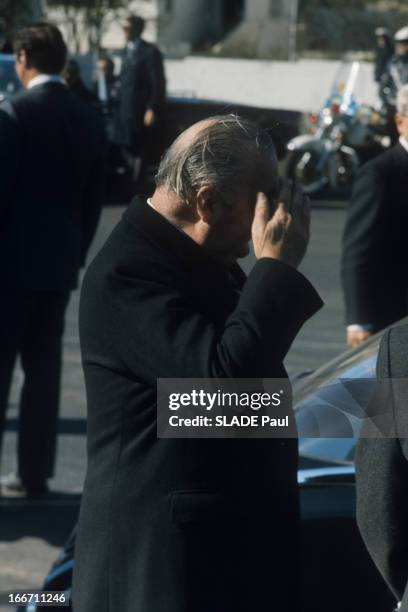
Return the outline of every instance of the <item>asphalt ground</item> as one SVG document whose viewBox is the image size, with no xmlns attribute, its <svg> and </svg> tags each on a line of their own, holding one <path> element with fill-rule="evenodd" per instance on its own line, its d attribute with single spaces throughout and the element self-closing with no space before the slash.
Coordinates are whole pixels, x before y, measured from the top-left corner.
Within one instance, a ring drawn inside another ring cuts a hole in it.
<svg viewBox="0 0 408 612">
<path fill-rule="evenodd" d="M 50 482 L 51 489 L 66 494 L 59 499 L 46 502 L 0 501 L 0 594 L 12 590 L 27 590 L 40 587 L 43 579 L 67 537 L 76 519 L 86 464 L 85 412 L 86 408 L 83 379 L 80 361 L 77 319 L 79 292 L 75 291 L 72 295 L 67 314 L 64 341 L 64 363 L 56 476 Z M 310 321 L 305 325 L 288 354 L 285 366 L 291 375 L 316 368 L 325 363 L 345 349 L 345 338 L 343 322 L 343 303 L 340 286 L 339 271 L 340 242 L 344 219 L 344 207 L 322 202 L 313 208 L 311 240 L 308 252 L 301 266 L 301 270 L 317 288 L 325 303 L 325 307 Z M 10 402 L 2 459 L 1 471 L 3 475 L 13 470 L 15 463 L 17 412 L 17 399 L 22 377 L 20 370 L 16 368 Z M 89 260 L 93 258 L 124 211 L 122 207 L 105 207 L 96 237 L 91 249 Z M 242 264 L 247 273 L 256 259 L 251 254 Z M 13 608 L 0 605 L 0 612 L 5 612 Z"/>
</svg>

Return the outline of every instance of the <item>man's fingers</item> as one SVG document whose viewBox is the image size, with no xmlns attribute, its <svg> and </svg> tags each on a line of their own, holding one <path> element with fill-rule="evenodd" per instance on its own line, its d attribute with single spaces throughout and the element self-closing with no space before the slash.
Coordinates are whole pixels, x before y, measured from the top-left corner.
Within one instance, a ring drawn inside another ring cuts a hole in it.
<svg viewBox="0 0 408 612">
<path fill-rule="evenodd" d="M 257 199 L 255 207 L 255 216 L 260 219 L 264 220 L 266 223 L 269 219 L 270 215 L 269 201 L 265 194 L 260 191 L 257 195 Z"/>
<path fill-rule="evenodd" d="M 286 227 L 291 220 L 291 216 L 287 210 L 286 204 L 283 202 L 279 202 L 277 206 L 276 210 L 270 222 L 274 225 L 279 224 Z"/>
<path fill-rule="evenodd" d="M 295 215 L 297 211 L 301 210 L 303 215 L 304 201 L 304 195 L 300 184 L 295 180 L 290 181 L 288 180 L 281 180 L 280 185 L 280 190 L 278 198 L 279 203 L 282 203 L 285 209 L 285 211 Z"/>
<path fill-rule="evenodd" d="M 251 231 L 253 244 L 255 255 L 259 258 L 261 252 L 266 239 L 265 230 L 270 217 L 269 202 L 264 193 L 258 192 L 256 201 L 253 221 Z"/>
<path fill-rule="evenodd" d="M 270 218 L 270 213 L 269 202 L 265 194 L 261 192 L 257 193 L 257 200 L 255 206 L 254 218 L 252 227 L 253 231 L 263 231 Z"/>
<path fill-rule="evenodd" d="M 280 190 L 278 198 L 279 205 L 282 205 L 285 211 L 289 212 L 291 207 L 292 185 L 290 181 L 281 179 L 280 184 Z"/>
<path fill-rule="evenodd" d="M 304 199 L 303 193 L 297 185 L 287 181 L 280 181 L 281 187 L 276 208 L 273 213 L 270 209 L 269 201 L 263 193 L 258 194 L 252 228 L 252 236 L 255 254 L 258 258 L 264 256 L 279 259 L 297 267 L 304 256 L 309 238 L 309 224 L 308 201 Z"/>
</svg>

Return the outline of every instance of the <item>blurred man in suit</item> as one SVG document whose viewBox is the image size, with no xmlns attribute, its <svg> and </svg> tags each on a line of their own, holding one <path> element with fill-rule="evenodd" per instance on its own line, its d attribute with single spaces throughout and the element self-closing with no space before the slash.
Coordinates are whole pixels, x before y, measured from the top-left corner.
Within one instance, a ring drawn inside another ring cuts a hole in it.
<svg viewBox="0 0 408 612">
<path fill-rule="evenodd" d="M 103 126 L 98 116 L 68 90 L 60 76 L 66 60 L 66 47 L 60 32 L 55 26 L 42 23 L 20 29 L 15 39 L 16 70 L 25 90 L 11 102 L 0 105 L 0 279 L 2 291 L 0 308 L 0 435 L 4 429 L 7 403 L 16 356 L 20 355 L 24 378 L 19 409 L 18 444 L 18 473 L 3 480 L 2 493 L 39 497 L 47 493 L 47 480 L 54 472 L 64 316 L 70 293 L 77 285 L 79 268 L 84 265 L 86 254 L 97 225 L 103 198 L 102 179 L 105 142 Z"/>
<path fill-rule="evenodd" d="M 375 52 L 375 64 L 374 77 L 376 82 L 380 83 L 383 76 L 386 71 L 388 62 L 394 54 L 394 48 L 388 28 L 380 27 L 375 30 L 376 43 Z"/>
<path fill-rule="evenodd" d="M 199 122 L 184 132 L 170 148 L 160 166 L 153 198 L 134 200 L 85 275 L 80 308 L 80 333 L 88 400 L 88 467 L 80 513 L 73 588 L 74 612 L 155 612 L 243 612 L 275 609 L 284 612 L 299 612 L 297 439 L 205 439 L 157 439 L 157 378 L 242 378 L 287 377 L 282 361 L 302 324 L 320 308 L 322 302 L 309 282 L 296 270 L 308 243 L 309 202 L 297 190 L 292 205 L 286 195 L 278 206 L 277 162 L 271 137 L 251 122 L 230 115 Z M 258 261 L 247 279 L 236 261 L 248 254 L 251 235 Z"/>
<path fill-rule="evenodd" d="M 372 334 L 382 329 L 408 314 L 408 250 L 406 246 L 406 230 L 408 223 L 408 86 L 404 86 L 398 93 L 396 123 L 400 135 L 399 142 L 389 150 L 363 166 L 357 176 L 348 210 L 343 239 L 341 272 L 346 309 L 347 341 L 350 346 L 357 346 Z"/>
<path fill-rule="evenodd" d="M 395 108 L 395 102 L 398 91 L 404 86 L 408 84 L 408 26 L 405 26 L 396 32 L 394 36 L 395 53 L 390 59 L 382 76 L 381 83 L 385 98 L 386 103 Z"/>
<path fill-rule="evenodd" d="M 165 99 L 165 78 L 162 54 L 156 46 L 143 40 L 141 36 L 143 32 L 145 23 L 141 17 L 130 15 L 122 23 L 126 43 L 122 56 L 122 67 L 120 77 L 119 99 L 115 111 L 115 130 L 114 137 L 115 143 L 121 146 L 133 180 L 137 182 L 140 172 L 147 138 L 153 137 L 153 131 L 160 128 L 161 115 Z"/>
<path fill-rule="evenodd" d="M 408 325 L 396 325 L 386 332 L 381 343 L 377 367 L 378 384 L 375 412 L 379 412 L 378 408 L 387 415 L 386 424 L 386 437 L 370 438 L 366 435 L 372 436 L 370 423 L 363 427 L 362 435 L 357 445 L 356 458 L 357 498 L 357 520 L 362 537 L 374 561 L 397 601 L 401 602 L 398 612 L 408 612 L 408 526 L 407 522 L 408 508 Z"/>
<path fill-rule="evenodd" d="M 69 59 L 66 63 L 62 75 L 70 91 L 80 98 L 83 101 L 90 104 L 98 104 L 98 99 L 94 92 L 89 89 L 85 84 L 82 78 L 80 64 L 75 59 Z"/>
</svg>

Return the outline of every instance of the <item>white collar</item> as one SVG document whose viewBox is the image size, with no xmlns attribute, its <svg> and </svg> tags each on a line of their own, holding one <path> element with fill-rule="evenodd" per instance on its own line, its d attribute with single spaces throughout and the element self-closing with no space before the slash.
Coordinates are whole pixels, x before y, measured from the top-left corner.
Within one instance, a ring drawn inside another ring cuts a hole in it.
<svg viewBox="0 0 408 612">
<path fill-rule="evenodd" d="M 126 44 L 126 48 L 130 50 L 136 50 L 139 46 L 141 38 L 137 38 L 136 39 L 129 41 Z"/>
<path fill-rule="evenodd" d="M 179 226 L 174 223 L 168 219 L 163 215 L 157 211 L 153 205 L 151 197 L 147 199 L 147 204 L 154 210 L 159 214 L 169 223 L 174 227 L 181 232 L 185 234 L 184 230 Z"/>
<path fill-rule="evenodd" d="M 401 135 L 399 139 L 399 142 L 401 145 L 407 152 L 408 154 L 408 140 L 407 140 Z"/>
<path fill-rule="evenodd" d="M 62 84 L 66 84 L 63 78 L 59 75 L 55 74 L 40 74 L 35 77 L 29 81 L 27 85 L 27 89 L 30 89 L 36 86 L 49 82 L 58 82 Z"/>
</svg>

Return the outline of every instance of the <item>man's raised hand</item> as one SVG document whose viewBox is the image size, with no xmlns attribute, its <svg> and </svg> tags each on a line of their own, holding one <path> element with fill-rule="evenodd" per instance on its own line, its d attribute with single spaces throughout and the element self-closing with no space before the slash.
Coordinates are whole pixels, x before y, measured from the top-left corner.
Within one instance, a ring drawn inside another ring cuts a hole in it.
<svg viewBox="0 0 408 612">
<path fill-rule="evenodd" d="M 254 219 L 252 227 L 252 237 L 255 254 L 258 259 L 265 257 L 274 258 L 296 267 L 300 264 L 305 254 L 309 240 L 310 220 L 310 204 L 308 198 L 304 195 L 299 187 L 294 188 L 287 180 L 283 185 L 279 195 L 277 208 L 271 217 L 270 204 L 265 194 L 259 192 L 256 203 Z"/>
</svg>

